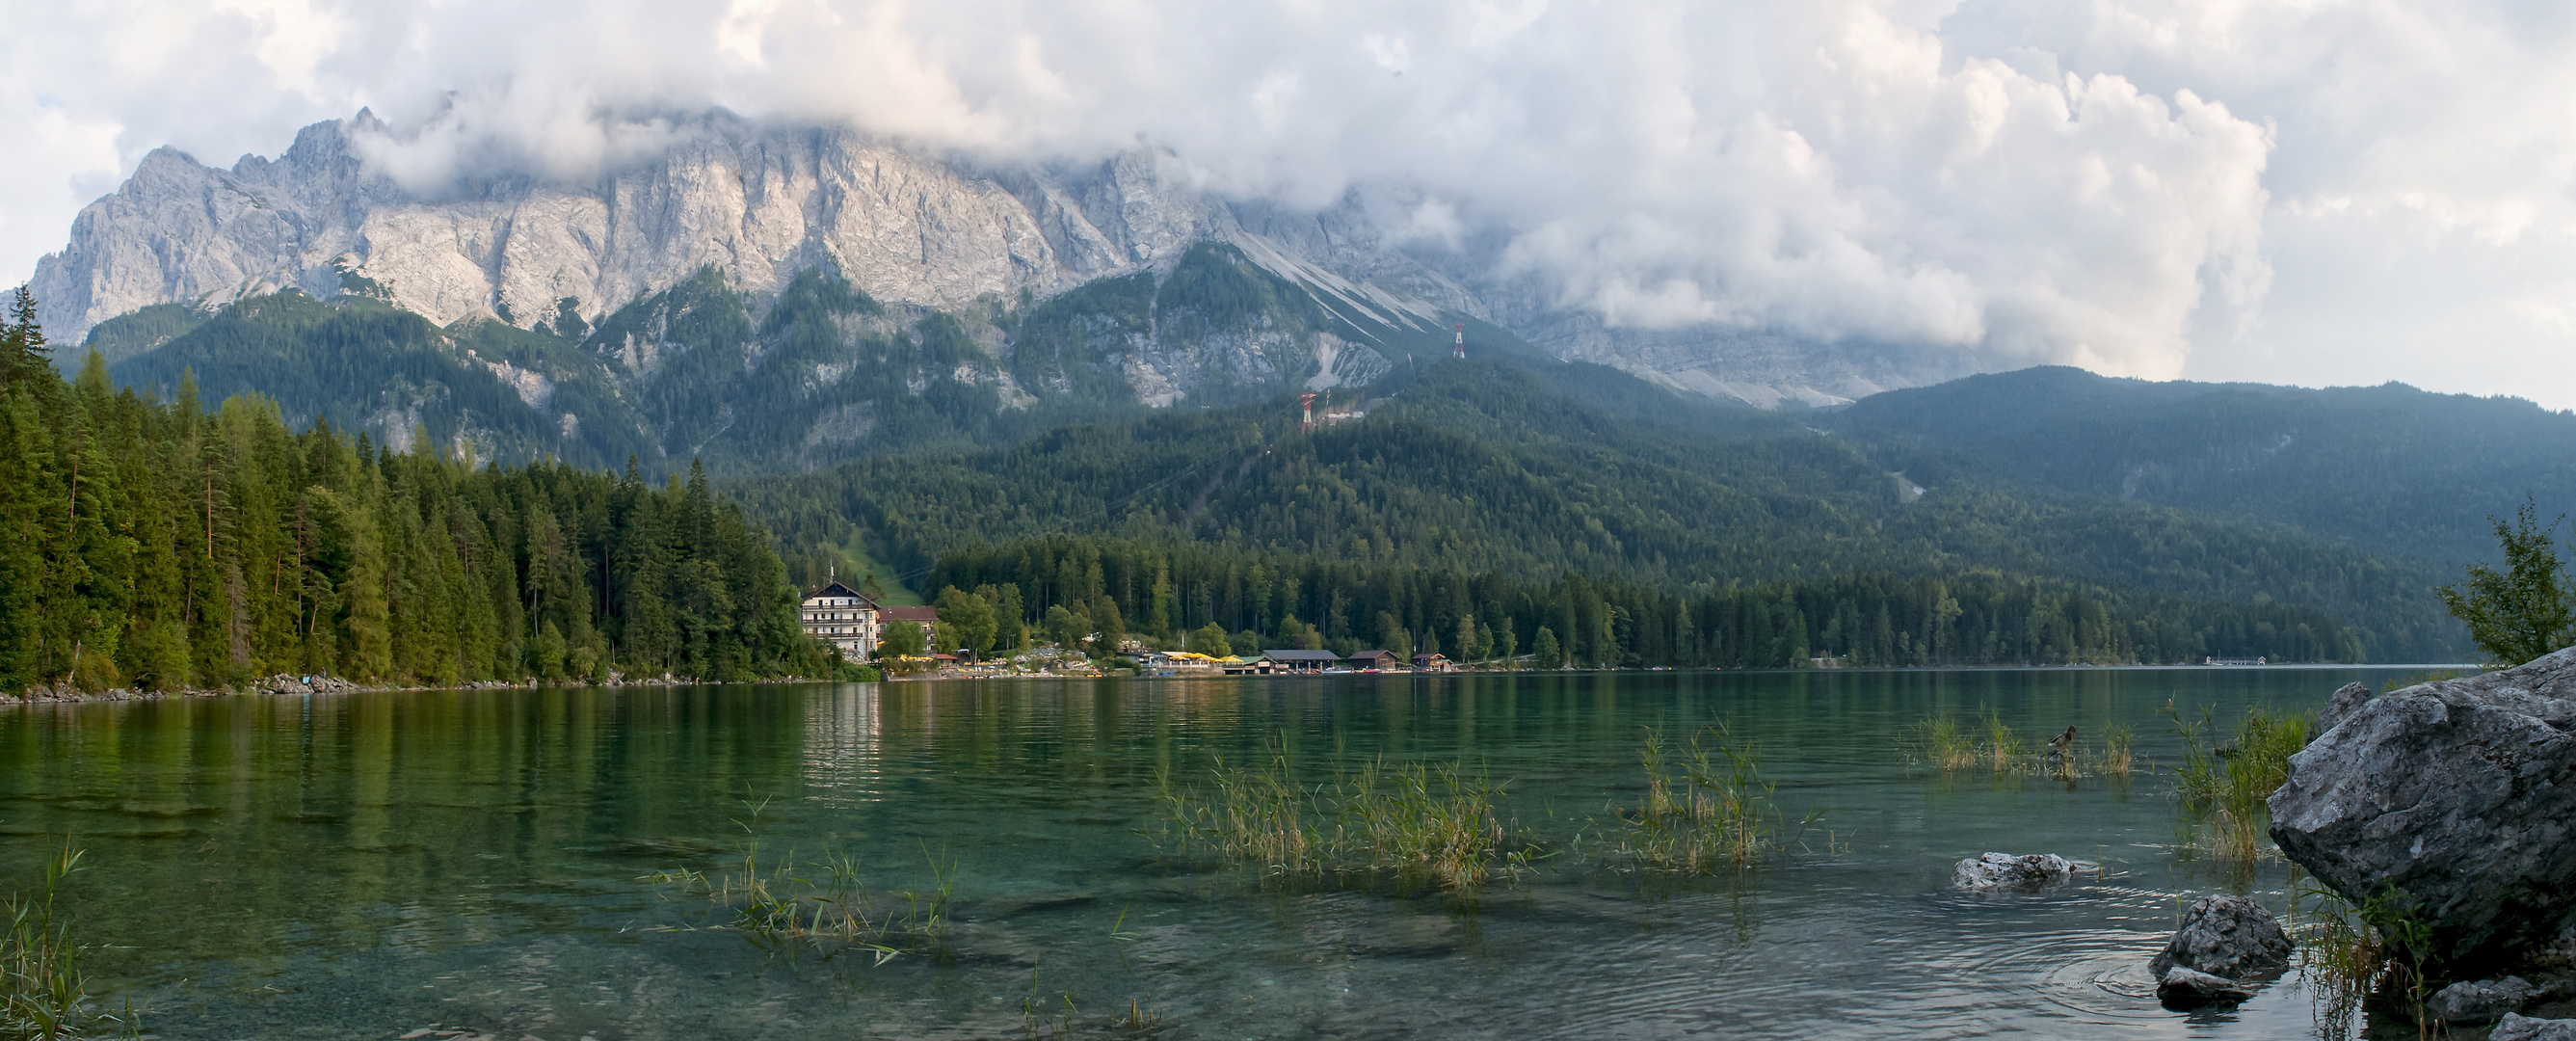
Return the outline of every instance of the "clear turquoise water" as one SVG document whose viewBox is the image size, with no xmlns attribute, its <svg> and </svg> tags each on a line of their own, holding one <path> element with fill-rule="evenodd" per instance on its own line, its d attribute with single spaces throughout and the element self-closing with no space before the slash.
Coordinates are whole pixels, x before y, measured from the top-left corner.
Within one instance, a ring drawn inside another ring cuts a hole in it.
<svg viewBox="0 0 2576 1041">
<path fill-rule="evenodd" d="M 2381 682 L 2402 670 L 2148 669 L 937 683 L 378 694 L 20 707 L 0 713 L 0 878 L 25 881 L 64 838 L 87 851 L 72 910 L 91 943 L 93 984 L 142 996 L 153 1032 L 169 1038 L 396 1037 L 422 1028 L 544 1038 L 1023 1037 L 1033 992 L 1055 1027 L 1099 1037 L 1134 1003 L 1160 1019 L 1162 1037 L 2298 1037 L 2316 1035 L 2310 998 L 2292 978 L 2236 1011 L 2185 1017 L 2147 998 L 2144 965 L 2194 895 L 2231 890 L 2286 904 L 2283 867 L 2231 874 L 2179 854 L 2168 781 L 1941 774 L 1901 754 L 1905 730 L 1926 715 L 1995 712 L 2026 735 L 2130 726 L 2142 759 L 2170 766 L 2181 748 L 2157 709 L 2315 708 L 2344 681 Z M 1823 810 L 1807 851 L 1705 879 L 1633 874 L 1567 855 L 1470 906 L 1440 895 L 1282 884 L 1158 851 L 1158 771 L 1188 779 L 1279 745 L 1313 777 L 1369 758 L 1478 763 L 1509 786 L 1508 814 L 1560 847 L 1641 796 L 1644 727 L 1684 734 L 1714 723 L 1754 746 L 1788 820 Z M 645 880 L 657 870 L 721 871 L 752 841 L 769 855 L 847 848 L 880 892 L 929 886 L 933 860 L 953 864 L 958 919 L 950 958 L 782 957 L 714 925 L 706 904 Z M 2037 893 L 1963 894 L 1947 886 L 1952 862 L 1991 849 L 2101 860 L 2113 877 Z"/>
</svg>

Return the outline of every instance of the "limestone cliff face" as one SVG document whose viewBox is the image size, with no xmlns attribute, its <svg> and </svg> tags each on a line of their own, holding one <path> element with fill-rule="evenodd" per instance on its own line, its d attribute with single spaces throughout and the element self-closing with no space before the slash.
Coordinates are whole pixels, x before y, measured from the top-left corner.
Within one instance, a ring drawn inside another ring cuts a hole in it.
<svg viewBox="0 0 2576 1041">
<path fill-rule="evenodd" d="M 367 170 L 361 140 L 382 128 L 364 116 L 308 127 L 279 160 L 246 157 L 227 172 L 166 148 L 150 154 L 127 185 L 82 211 L 66 249 L 41 261 L 35 284 L 50 327 L 72 340 L 107 318 L 162 301 L 212 305 L 292 286 L 321 297 L 341 291 L 346 273 L 379 285 L 387 300 L 444 324 L 469 316 L 502 316 L 524 326 L 552 317 L 565 296 L 589 319 L 713 265 L 750 292 L 774 292 L 797 272 L 828 262 L 879 300 L 951 310 L 1029 290 L 1040 296 L 1172 257 L 1196 242 L 1241 234 L 1221 204 L 1165 184 L 1153 156 L 1126 156 L 1075 178 L 1047 170 L 986 174 L 839 131 L 760 128 L 730 117 L 709 116 L 686 128 L 668 155 L 579 186 L 520 180 L 462 184 L 452 198 L 422 198 Z"/>
<path fill-rule="evenodd" d="M 365 156 L 385 128 L 366 114 L 307 127 L 277 160 L 247 156 L 225 171 L 168 148 L 150 153 L 127 183 L 80 213 L 65 249 L 40 261 L 33 285 L 56 339 L 74 343 L 102 321 L 160 302 L 208 307 L 293 286 L 318 298 L 358 289 L 444 324 L 489 315 L 523 328 L 554 320 L 565 297 L 590 322 L 711 267 L 753 297 L 776 294 L 798 273 L 828 264 L 879 302 L 958 313 L 1049 298 L 1107 277 L 1170 269 L 1197 243 L 1223 241 L 1341 316 L 1436 332 L 1453 313 L 1491 320 L 1560 357 L 1611 364 L 1674 388 L 1768 404 L 1791 398 L 1820 403 L 1961 375 L 1980 366 L 1918 351 L 1827 345 L 1785 336 L 1718 328 L 1653 331 L 1612 328 L 1523 288 L 1482 278 L 1475 256 L 1414 251 L 1386 243 L 1356 203 L 1317 214 L 1217 199 L 1192 187 L 1174 159 L 1141 149 L 1095 165 L 983 168 L 903 149 L 848 130 L 762 126 L 719 111 L 678 126 L 668 152 L 578 185 L 519 178 L 464 182 L 430 198 L 373 171 Z M 1288 352 L 1281 337 L 1235 335 L 1182 343 L 1151 319 L 1114 337 L 1135 399 L 1159 404 L 1185 400 L 1210 373 L 1231 381 L 1287 378 L 1303 371 L 1323 383 L 1356 381 L 1389 363 L 1385 345 L 1306 335 Z"/>
</svg>

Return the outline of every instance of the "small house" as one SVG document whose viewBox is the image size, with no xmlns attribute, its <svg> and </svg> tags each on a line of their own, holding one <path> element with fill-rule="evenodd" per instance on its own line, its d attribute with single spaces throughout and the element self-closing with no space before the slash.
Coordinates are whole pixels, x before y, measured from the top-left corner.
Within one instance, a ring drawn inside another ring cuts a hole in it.
<svg viewBox="0 0 2576 1041">
<path fill-rule="evenodd" d="M 1329 651 L 1313 650 L 1265 650 L 1261 657 L 1272 664 L 1272 672 L 1319 673 L 1341 661 L 1341 657 Z"/>
<path fill-rule="evenodd" d="M 1434 653 L 1416 655 L 1413 660 L 1413 667 L 1416 672 L 1448 672 L 1455 671 L 1455 665 L 1442 655 Z"/>
<path fill-rule="evenodd" d="M 1344 660 L 1348 667 L 1359 670 L 1391 670 L 1401 666 L 1401 659 L 1392 652 L 1381 649 L 1357 652 Z"/>
</svg>

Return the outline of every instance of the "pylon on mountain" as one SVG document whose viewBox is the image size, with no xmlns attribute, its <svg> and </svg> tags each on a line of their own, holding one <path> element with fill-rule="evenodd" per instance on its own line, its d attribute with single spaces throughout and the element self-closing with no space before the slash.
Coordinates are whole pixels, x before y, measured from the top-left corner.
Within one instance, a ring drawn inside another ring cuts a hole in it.
<svg viewBox="0 0 2576 1041">
<path fill-rule="evenodd" d="M 1464 351 L 1464 341 L 1463 336 L 1464 322 L 1455 323 L 1456 338 L 1453 348 L 1453 357 L 1461 359 L 1465 358 Z"/>
<path fill-rule="evenodd" d="M 1303 414 L 1302 431 L 1311 432 L 1315 427 L 1315 421 L 1312 409 L 1312 405 L 1318 394 L 1310 391 L 1301 396 L 1301 407 Z"/>
</svg>

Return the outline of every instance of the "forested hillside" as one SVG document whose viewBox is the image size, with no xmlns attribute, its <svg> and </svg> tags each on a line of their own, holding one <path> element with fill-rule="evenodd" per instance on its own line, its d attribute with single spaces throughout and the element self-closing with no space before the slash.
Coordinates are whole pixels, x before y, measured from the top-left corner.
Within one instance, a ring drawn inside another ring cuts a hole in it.
<svg viewBox="0 0 2576 1041">
<path fill-rule="evenodd" d="M 461 320 L 444 328 L 378 300 L 382 288 L 352 274 L 327 302 L 292 291 L 238 301 L 207 315 L 168 303 L 103 322 L 88 337 L 117 382 L 172 393 L 186 371 L 209 397 L 264 393 L 298 426 L 322 420 L 404 450 L 418 434 L 447 449 L 513 465 L 548 457 L 588 467 L 621 466 L 631 456 L 652 476 L 684 471 L 698 461 L 719 475 L 810 470 L 869 455 L 1008 444 L 1072 422 L 1130 419 L 1162 407 L 1236 404 L 1307 386 L 1363 384 L 1449 353 L 1448 327 L 1413 314 L 1375 311 L 1253 265 L 1232 245 L 1200 243 L 1166 272 L 1106 278 L 1042 301 L 990 299 L 962 313 L 882 305 L 826 267 L 804 271 L 773 297 L 754 298 L 712 268 L 587 321 L 571 298 L 550 315 Z M 1538 353 L 1497 328 L 1471 322 L 1476 348 Z"/>
<path fill-rule="evenodd" d="M 1093 633 L 1110 642 L 1130 631 L 1166 641 L 1191 632 L 1201 650 L 1292 648 L 1440 653 L 1465 662 L 1533 655 L 1537 665 L 1789 667 L 1824 658 L 1861 666 L 2180 662 L 2208 656 L 2271 656 L 2283 661 L 2354 661 L 2367 655 L 2359 634 L 2313 606 L 2121 594 L 2064 582 L 1974 573 L 1901 577 L 1877 572 L 1803 580 L 1688 587 L 1562 572 L 1550 578 L 1526 574 L 1252 551 L 1211 544 L 1061 535 L 943 551 L 922 577 L 942 594 L 943 637 L 979 652 L 1043 638 L 1069 642 Z"/>
<path fill-rule="evenodd" d="M 1570 654 L 1658 662 L 2175 660 L 2202 655 L 2448 661 L 2465 649 L 2431 589 L 2485 549 L 2485 518 L 2528 490 L 2576 493 L 2560 442 L 2576 448 L 2576 416 L 2395 388 L 2337 391 L 2135 383 L 2046 368 L 1879 395 L 1846 409 L 1765 411 L 1670 392 L 1610 368 L 1560 362 L 1480 324 L 1462 364 L 1428 324 L 1363 309 L 1255 266 L 1230 246 L 1202 245 L 1165 272 L 1103 279 L 1049 300 L 994 301 L 967 315 L 887 308 L 822 268 L 797 277 L 776 299 L 754 300 L 711 271 L 587 322 L 569 302 L 532 331 L 490 320 L 441 328 L 372 299 L 362 278 L 327 303 L 291 293 L 239 302 L 211 315 L 158 307 L 100 326 L 90 343 L 119 353 L 114 378 L 174 395 L 188 373 L 205 397 L 273 393 L 286 428 L 367 429 L 398 458 L 552 459 L 577 470 L 638 466 L 635 485 L 705 462 L 773 532 L 789 578 L 805 586 L 872 556 L 927 596 L 954 584 L 930 575 L 960 555 L 1052 536 L 1106 539 L 1217 589 L 1221 574 L 1295 574 L 1318 599 L 1273 611 L 1209 598 L 1181 603 L 1157 637 L 1209 625 L 1271 637 L 1290 613 L 1337 641 L 1373 639 L 1376 612 L 1456 637 L 1453 615 L 1423 615 L 1386 591 L 1426 581 L 1552 591 L 1479 594 L 1465 613 L 1535 640 L 1533 605 L 1573 581 L 1676 635 L 1668 652 L 1558 630 Z M 1027 624 L 1107 598 L 1137 626 L 1151 593 L 1022 591 L 1015 607 Z M 1298 430 L 1295 392 L 1322 386 L 1320 429 Z M 979 570 L 959 595 L 1008 585 Z"/>
<path fill-rule="evenodd" d="M 56 374 L 23 292 L 12 324 L 0 334 L 0 691 L 61 682 L 92 690 L 131 683 L 160 689 L 226 685 L 278 672 L 445 684 L 497 678 L 602 676 L 609 670 L 722 678 L 823 671 L 822 651 L 796 628 L 796 595 L 766 540 L 699 473 L 664 484 L 556 463 L 494 468 L 443 455 L 424 440 L 398 452 L 318 422 L 299 432 L 266 399 L 237 395 L 209 414 L 185 379 L 172 400 L 115 388 L 95 354 L 69 383 Z M 315 320 L 400 323 L 399 315 L 345 308 Z"/>
<path fill-rule="evenodd" d="M 2400 385 L 2311 389 L 2253 384 L 2156 383 L 2108 378 L 2071 368 L 2041 367 L 1870 396 L 1830 418 L 1833 426 L 1859 441 L 1886 446 L 1876 457 L 1922 481 L 1972 473 L 2050 494 L 2129 499 L 2219 514 L 2260 518 L 2339 538 L 2370 550 L 2427 560 L 2448 578 L 2465 561 L 2489 559 L 2495 550 L 2489 516 L 2509 516 L 2528 494 L 2547 516 L 2576 509 L 2576 415 L 2545 410 L 2526 400 L 2435 394 Z"/>
<path fill-rule="evenodd" d="M 746 482 L 745 503 L 781 535 L 793 570 L 833 566 L 860 526 L 889 561 L 940 588 L 943 563 L 984 546 L 1065 534 L 1108 536 L 1156 554 L 1218 554 L 1199 573 L 1301 572 L 1312 600 L 1270 611 L 1184 597 L 1178 621 L 1266 633 L 1286 613 L 1317 624 L 1333 639 L 1369 639 L 1374 611 L 1335 607 L 1326 589 L 1384 588 L 1390 580 L 1356 574 L 1481 575 L 1535 589 L 1570 580 L 1691 600 L 1694 624 L 1716 626 L 1717 604 L 1813 597 L 1813 610 L 1774 612 L 1776 632 L 1719 639 L 1709 627 L 1694 645 L 1745 663 L 1787 655 L 1789 615 L 1807 618 L 1806 646 L 1821 654 L 1878 655 L 1876 611 L 1887 595 L 1820 591 L 1957 582 L 1984 598 L 2070 596 L 2118 616 L 2119 639 L 2042 636 L 2049 625 L 1985 611 L 1974 631 L 1934 637 L 1941 661 L 2036 661 L 2128 651 L 2162 661 L 2218 653 L 2297 658 L 2443 659 L 2457 637 L 2430 591 L 2432 571 L 2274 524 L 2222 520 L 2141 503 L 2014 494 L 2007 485 L 1964 475 L 1926 490 L 1885 470 L 1866 446 L 1769 417 L 1688 402 L 1591 366 L 1477 360 L 1432 365 L 1418 379 L 1381 382 L 1363 417 L 1300 433 L 1291 401 L 1062 429 L 1009 448 L 864 459 L 830 474 Z M 1151 608 L 1150 583 L 1122 592 L 1107 593 L 1130 621 Z M 1617 416 L 1584 400 L 1620 379 L 1633 406 Z M 1029 621 L 1041 619 L 1052 595 L 1024 587 L 1019 600 Z M 1902 599 L 1889 606 L 1891 633 L 1922 631 L 1905 613 Z M 968 575 L 979 585 L 1001 581 L 987 568 Z M 1352 591 L 1352 603 L 1391 601 Z M 1523 623 L 1530 611 L 1498 608 Z"/>
</svg>

